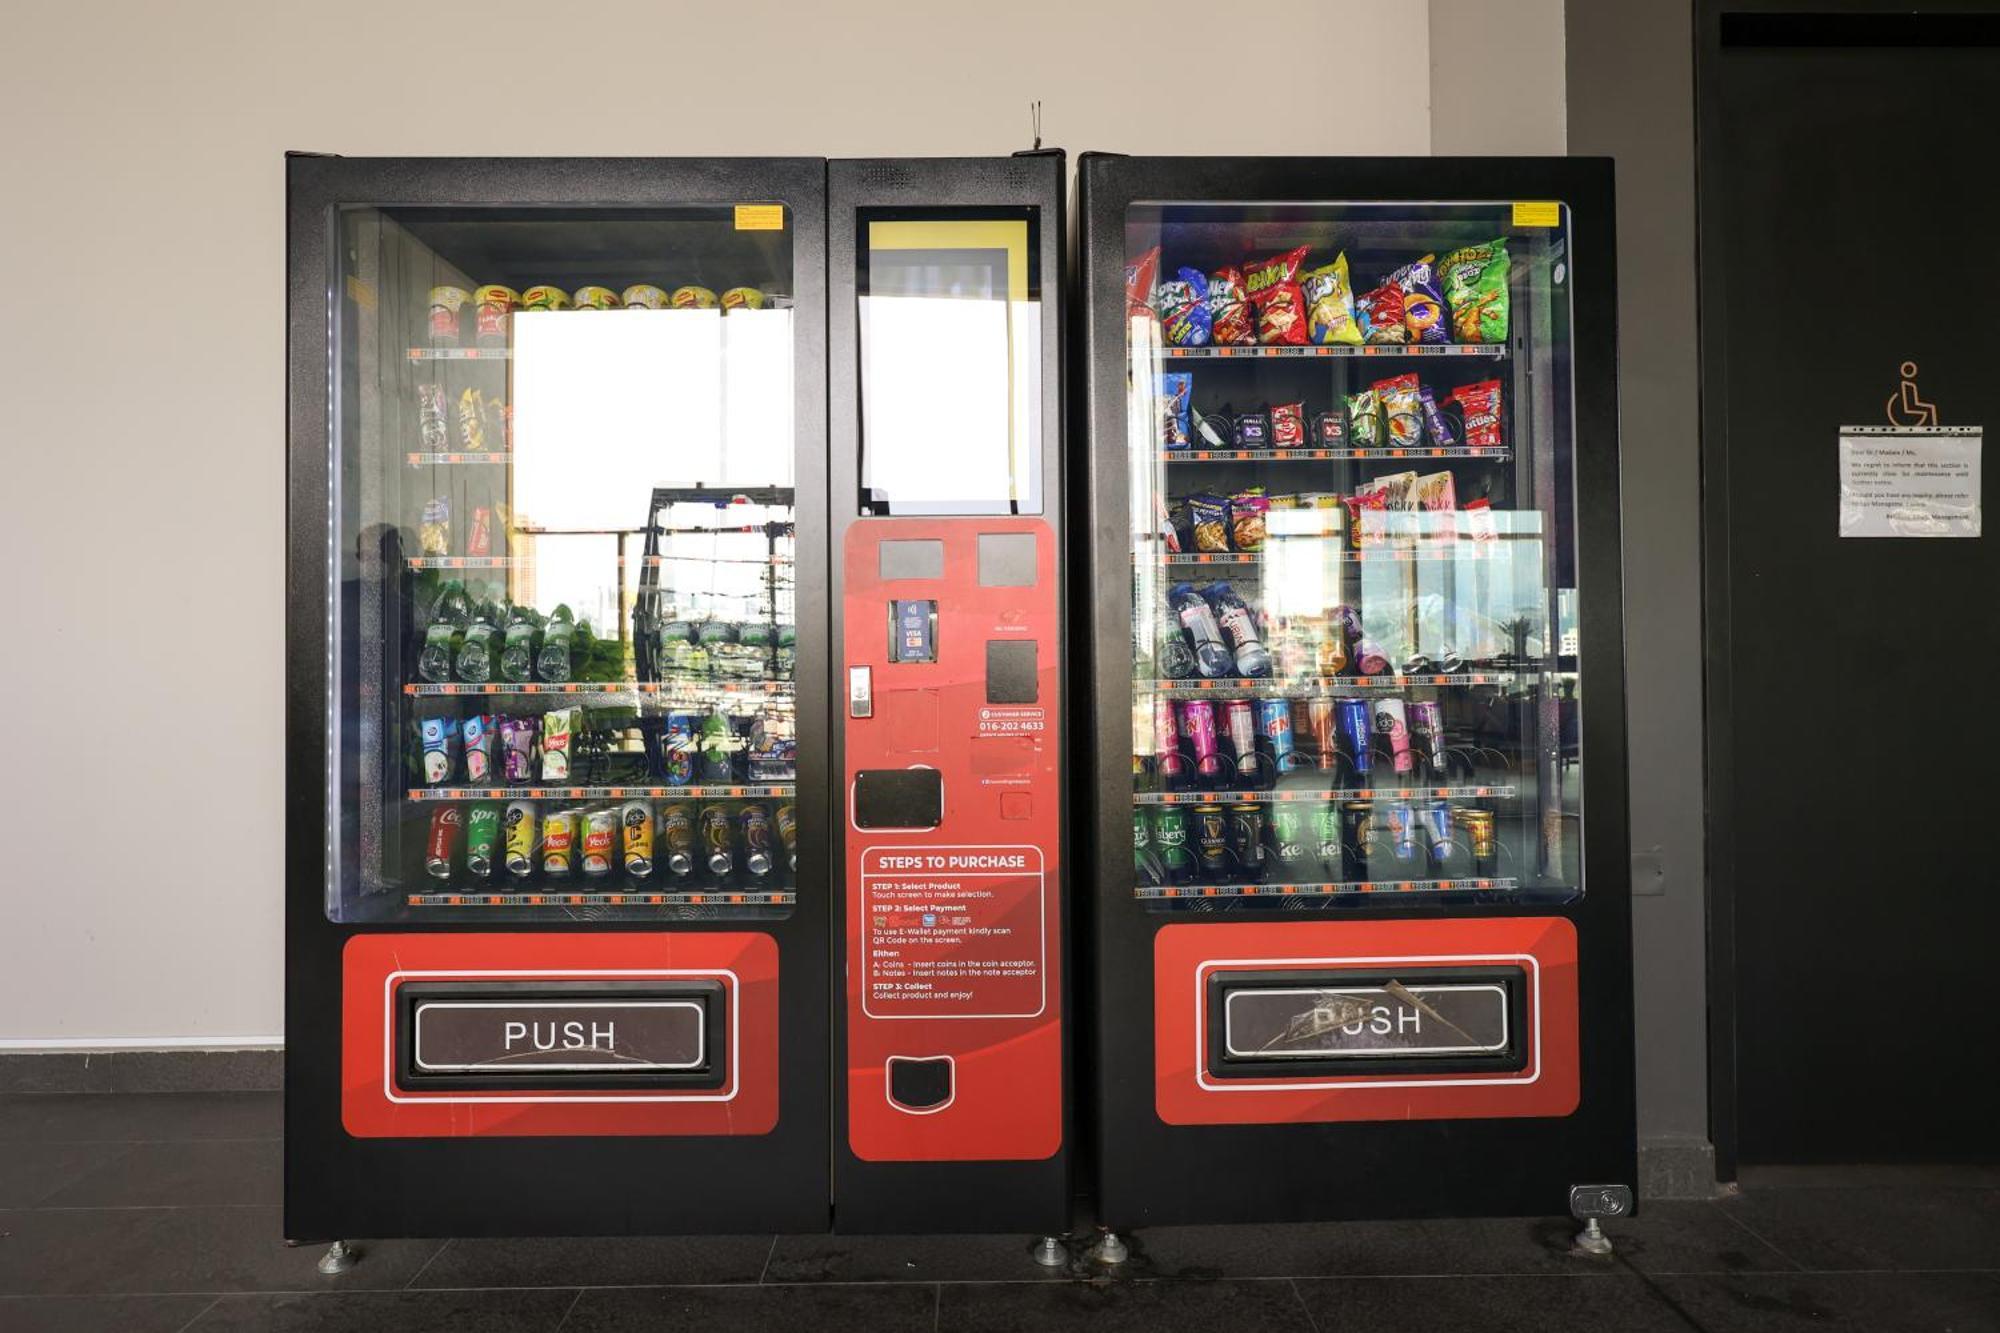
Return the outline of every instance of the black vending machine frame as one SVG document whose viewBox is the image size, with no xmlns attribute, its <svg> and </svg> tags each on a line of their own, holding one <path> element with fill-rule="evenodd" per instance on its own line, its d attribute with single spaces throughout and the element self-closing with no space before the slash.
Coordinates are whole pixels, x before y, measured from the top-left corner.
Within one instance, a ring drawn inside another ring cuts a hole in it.
<svg viewBox="0 0 2000 1333">
<path fill-rule="evenodd" d="M 1101 1222 L 1115 1229 L 1178 1223 L 1465 1215 L 1565 1214 L 1572 1184 L 1634 1184 L 1636 1160 L 1628 828 L 1618 482 L 1617 325 L 1612 165 L 1607 158 L 1144 158 L 1085 152 L 1078 163 L 1079 430 L 1072 481 L 1083 497 L 1083 610 L 1071 660 L 1079 706 L 1093 711 L 1076 726 L 1078 863 L 1089 974 L 1078 983 L 1092 1017 L 1087 1037 L 1095 1107 L 1092 1141 Z M 1563 906 L 1389 906 L 1308 915 L 1245 904 L 1228 919 L 1249 922 L 1567 916 L 1578 929 L 1581 1102 L 1569 1117 L 1191 1126 L 1165 1124 L 1154 1106 L 1154 936 L 1175 921 L 1220 919 L 1150 912 L 1133 894 L 1129 728 L 1132 701 L 1126 409 L 1125 216 L 1133 203 L 1434 203 L 1552 199 L 1570 205 L 1572 255 L 1585 266 L 1572 291 L 1575 472 L 1580 634 L 1588 678 L 1582 712 L 1584 894 Z"/>
<path fill-rule="evenodd" d="M 859 211 L 876 207 L 939 210 L 1034 206 L 1042 210 L 1038 238 L 1042 301 L 1051 308 L 1043 329 L 1041 461 L 1043 513 L 1056 537 L 1059 580 L 1069 542 L 1065 503 L 1064 411 L 1067 157 L 1050 148 L 998 158 L 833 160 L 828 168 L 828 307 L 831 551 L 840 552 L 859 509 L 861 408 L 857 281 Z M 1066 911 L 1059 929 L 1063 982 L 1063 1136 L 1060 1150 L 1041 1161 L 870 1162 L 857 1158 L 849 1144 L 845 1099 L 846 1002 L 843 991 L 833 993 L 835 1085 L 832 1148 L 836 1230 L 844 1232 L 1065 1232 L 1069 1229 L 1071 1168 L 1076 1122 L 1073 1098 L 1073 952 Z M 830 962 L 836 979 L 844 975 L 845 865 L 837 844 Z M 1064 790 L 1057 793 L 1065 851 L 1058 880 L 1058 901 L 1069 904 L 1073 821 Z M 842 644 L 844 579 L 841 560 L 831 561 L 830 644 Z M 828 798 L 830 827 L 845 829 L 846 795 L 836 780 Z M 830 773 L 845 773 L 844 727 L 835 722 L 830 743 Z M 1059 589 L 1062 654 L 1072 650 L 1066 585 Z M 834 700 L 844 700 L 843 677 L 829 684 Z M 939 422 L 941 444 L 949 442 L 950 422 Z M 843 665 L 836 654 L 831 667 L 838 676 Z"/>
<path fill-rule="evenodd" d="M 800 881 L 794 913 L 780 921 L 400 923 L 395 932 L 448 933 L 706 931 L 755 929 L 775 938 L 780 958 L 778 1124 L 765 1136 L 355 1138 L 341 1124 L 342 950 L 350 938 L 382 928 L 329 920 L 324 903 L 328 853 L 329 597 L 353 594 L 330 580 L 339 457 L 329 431 L 344 305 L 334 244 L 339 207 L 560 209 L 641 208 L 779 201 L 790 209 L 793 243 L 796 506 L 798 791 L 824 790 L 829 770 L 826 622 L 803 617 L 826 600 L 825 165 L 822 159 L 356 159 L 294 153 L 287 158 L 287 352 L 286 1025 L 284 1235 L 298 1243 L 351 1237 L 648 1234 L 688 1232 L 824 1231 L 828 1224 L 829 932 L 828 834 L 824 804 L 798 800 Z"/>
</svg>

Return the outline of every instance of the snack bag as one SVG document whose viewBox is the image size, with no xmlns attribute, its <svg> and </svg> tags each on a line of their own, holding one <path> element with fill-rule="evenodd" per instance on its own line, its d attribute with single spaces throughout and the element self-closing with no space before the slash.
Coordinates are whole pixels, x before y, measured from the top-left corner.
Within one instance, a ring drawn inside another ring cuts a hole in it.
<svg viewBox="0 0 2000 1333">
<path fill-rule="evenodd" d="M 1457 439 L 1449 421 L 1438 407 L 1432 389 L 1428 386 L 1419 386 L 1419 400 L 1425 430 L 1432 445 L 1447 448 L 1457 445 Z"/>
<path fill-rule="evenodd" d="M 1181 268 L 1176 279 L 1160 284 L 1157 295 L 1157 306 L 1166 343 L 1175 346 L 1206 346 L 1210 339 L 1211 318 L 1207 303 L 1208 291 L 1206 276 L 1197 269 Z"/>
<path fill-rule="evenodd" d="M 1346 437 L 1346 421 L 1343 412 L 1336 410 L 1319 413 L 1313 418 L 1311 430 L 1311 445 L 1318 448 L 1338 448 L 1344 444 Z"/>
<path fill-rule="evenodd" d="M 1447 469 L 1417 477 L 1411 489 L 1411 494 L 1418 509 L 1424 513 L 1422 536 L 1429 541 L 1448 543 L 1454 541 L 1457 508 L 1454 475 Z"/>
<path fill-rule="evenodd" d="M 1225 552 L 1230 549 L 1228 526 L 1229 511 L 1227 502 L 1220 496 L 1212 493 L 1197 493 L 1186 498 L 1187 521 L 1191 530 L 1193 550 L 1197 552 Z"/>
<path fill-rule="evenodd" d="M 1216 345 L 1233 345 L 1252 344 L 1256 342 L 1256 324 L 1253 311 L 1245 290 L 1242 272 L 1234 267 L 1223 267 L 1209 276 L 1207 301 L 1211 322 L 1211 338 Z"/>
<path fill-rule="evenodd" d="M 1501 380 L 1491 379 L 1457 387 L 1451 393 L 1449 402 L 1460 410 L 1465 442 L 1468 447 L 1496 449 L 1504 447 L 1501 420 Z"/>
<path fill-rule="evenodd" d="M 1422 445 L 1423 433 L 1418 375 L 1408 373 L 1377 382 L 1371 387 L 1381 405 L 1387 428 L 1387 446 L 1397 448 L 1416 448 Z"/>
<path fill-rule="evenodd" d="M 1226 413 L 1216 411 L 1204 412 L 1192 410 L 1192 421 L 1196 436 L 1204 447 L 1214 449 L 1229 449 L 1233 438 L 1233 423 Z"/>
<path fill-rule="evenodd" d="M 419 542 L 421 553 L 429 557 L 445 557 L 449 551 L 450 502 L 448 497 L 435 497 L 425 502 L 419 527 Z"/>
<path fill-rule="evenodd" d="M 1356 298 L 1357 320 L 1364 342 L 1370 344 L 1401 344 L 1407 341 L 1404 313 L 1404 299 L 1401 289 L 1392 283 L 1385 284 Z"/>
<path fill-rule="evenodd" d="M 1351 448 L 1383 448 L 1384 430 L 1380 406 L 1375 389 L 1371 388 L 1345 396 L 1348 419 L 1348 434 Z"/>
<path fill-rule="evenodd" d="M 477 388 L 468 388 L 462 391 L 458 403 L 458 416 L 460 447 L 462 452 L 482 451 L 488 446 L 485 431 L 486 412 L 484 396 Z"/>
<path fill-rule="evenodd" d="M 467 542 L 466 555 L 483 557 L 490 555 L 491 529 L 491 508 L 482 506 L 473 508 L 471 519 L 471 527 Z"/>
<path fill-rule="evenodd" d="M 1306 432 L 1302 401 L 1271 406 L 1271 444 L 1277 448 L 1300 448 L 1306 445 Z"/>
<path fill-rule="evenodd" d="M 1125 284 L 1128 319 L 1141 314 L 1151 316 L 1154 309 L 1155 286 L 1161 248 L 1155 246 L 1125 267 Z"/>
<path fill-rule="evenodd" d="M 1230 536 L 1232 548 L 1239 552 L 1254 552 L 1263 549 L 1267 535 L 1267 515 L 1272 506 L 1261 488 L 1252 488 L 1234 495 L 1230 499 Z"/>
<path fill-rule="evenodd" d="M 1167 449 L 1185 449 L 1191 447 L 1191 408 L 1192 374 L 1187 372 L 1166 372 L 1161 375 L 1160 392 L 1162 446 Z"/>
<path fill-rule="evenodd" d="M 1302 246 L 1248 266 L 1244 275 L 1246 293 L 1256 306 L 1258 318 L 1257 341 L 1267 345 L 1305 345 L 1307 338 L 1304 299 L 1295 277 L 1309 247 Z"/>
<path fill-rule="evenodd" d="M 1268 412 L 1245 412 L 1237 417 L 1234 424 L 1234 446 L 1240 449 L 1260 449 L 1269 447 L 1271 442 L 1271 422 Z"/>
<path fill-rule="evenodd" d="M 1400 268 L 1386 281 L 1399 287 L 1403 295 L 1405 324 L 1411 343 L 1448 343 L 1452 339 L 1446 324 L 1443 298 L 1437 287 L 1434 269 L 1434 256 L 1428 255 Z"/>
<path fill-rule="evenodd" d="M 1508 340 L 1510 259 L 1505 236 L 1486 244 L 1464 247 L 1445 256 L 1440 267 L 1444 296 L 1450 308 L 1453 337 L 1460 343 L 1504 343 Z"/>
<path fill-rule="evenodd" d="M 1497 541 L 1497 524 L 1494 518 L 1489 497 L 1482 496 L 1467 503 L 1463 511 L 1467 517 L 1468 538 L 1476 542 Z"/>
<path fill-rule="evenodd" d="M 1156 508 L 1162 545 L 1165 552 L 1169 554 L 1181 554 L 1185 549 L 1181 540 L 1174 514 L 1163 499 L 1156 498 Z"/>
<path fill-rule="evenodd" d="M 1344 498 L 1351 546 L 1356 549 L 1381 545 L 1384 540 L 1386 497 L 1380 490 L 1364 489 Z"/>
<path fill-rule="evenodd" d="M 1354 313 L 1347 261 L 1343 252 L 1332 263 L 1307 272 L 1301 277 L 1301 289 L 1308 308 L 1308 337 L 1313 344 L 1360 344 L 1363 338 Z"/>
</svg>

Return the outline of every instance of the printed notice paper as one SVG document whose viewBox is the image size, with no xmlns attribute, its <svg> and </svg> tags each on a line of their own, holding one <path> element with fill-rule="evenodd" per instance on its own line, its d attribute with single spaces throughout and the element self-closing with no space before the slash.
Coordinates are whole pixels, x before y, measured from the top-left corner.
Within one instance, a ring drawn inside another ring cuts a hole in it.
<svg viewBox="0 0 2000 1333">
<path fill-rule="evenodd" d="M 1847 427 L 1840 428 L 1838 536 L 1845 537 L 1980 537 L 1982 427 Z"/>
</svg>

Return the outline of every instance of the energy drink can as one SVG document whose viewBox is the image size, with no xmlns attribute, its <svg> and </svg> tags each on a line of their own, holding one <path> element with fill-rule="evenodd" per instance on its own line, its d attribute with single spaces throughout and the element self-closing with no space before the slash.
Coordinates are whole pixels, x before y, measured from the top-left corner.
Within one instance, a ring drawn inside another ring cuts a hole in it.
<svg viewBox="0 0 2000 1333">
<path fill-rule="evenodd" d="M 1239 698 L 1225 701 L 1223 705 L 1223 727 L 1231 753 L 1234 785 L 1243 789 L 1256 789 L 1260 784 L 1261 767 L 1257 747 L 1258 731 L 1255 708 L 1251 700 Z"/>
<path fill-rule="evenodd" d="M 590 810 L 582 818 L 582 841 L 581 870 L 586 877 L 600 878 L 609 874 L 613 866 L 618 840 L 619 812 L 615 807 Z"/>
<path fill-rule="evenodd" d="M 1345 876 L 1342 842 L 1342 826 L 1339 806 L 1331 801 L 1314 805 L 1309 816 L 1312 845 L 1323 871 L 1330 879 L 1339 880 Z"/>
<path fill-rule="evenodd" d="M 1192 811 L 1195 864 L 1202 879 L 1221 881 L 1229 878 L 1230 860 L 1229 841 L 1230 831 L 1227 813 L 1221 805 L 1195 806 Z"/>
<path fill-rule="evenodd" d="M 774 819 L 779 845 L 786 859 L 788 870 L 796 872 L 797 865 L 797 824 L 795 807 L 789 803 L 777 807 L 774 813 Z"/>
<path fill-rule="evenodd" d="M 460 343 L 463 312 L 471 297 L 463 288 L 451 285 L 433 286 L 429 292 L 429 336 L 431 344 L 439 346 L 456 346 Z"/>
<path fill-rule="evenodd" d="M 577 810 L 559 810 L 550 813 L 544 821 L 542 845 L 542 863 L 544 874 L 553 877 L 562 877 L 570 874 L 574 866 L 579 817 Z"/>
<path fill-rule="evenodd" d="M 1228 849 L 1239 879 L 1249 883 L 1263 880 L 1265 869 L 1265 815 L 1262 807 L 1252 802 L 1230 807 L 1228 822 Z"/>
<path fill-rule="evenodd" d="M 505 856 L 506 867 L 510 875 L 524 879 L 532 874 L 534 866 L 534 854 L 538 838 L 538 817 L 536 805 L 527 799 L 508 802 L 503 815 Z"/>
<path fill-rule="evenodd" d="M 1156 770 L 1163 790 L 1175 790 L 1185 785 L 1188 771 L 1188 764 L 1181 748 L 1174 701 L 1162 696 L 1156 696 L 1153 701 L 1153 722 Z"/>
<path fill-rule="evenodd" d="M 466 868 L 473 877 L 480 879 L 490 879 L 497 861 L 496 851 L 499 839 L 500 819 L 500 806 L 491 802 L 481 802 L 470 807 L 466 821 Z"/>
<path fill-rule="evenodd" d="M 753 879 L 763 879 L 769 875 L 774 863 L 770 814 L 766 806 L 757 802 L 743 806 L 737 817 L 741 828 L 744 868 Z"/>
<path fill-rule="evenodd" d="M 521 296 L 522 308 L 527 311 L 554 311 L 568 309 L 571 303 L 567 291 L 559 287 L 548 285 L 538 285 L 526 289 Z"/>
<path fill-rule="evenodd" d="M 452 719 L 441 717 L 423 718 L 419 724 L 424 781 L 431 786 L 442 785 L 450 780 L 456 767 L 455 756 L 459 737 L 457 727 Z"/>
<path fill-rule="evenodd" d="M 727 809 L 719 804 L 703 807 L 700 813 L 700 840 L 706 865 L 711 874 L 719 880 L 726 878 L 733 871 L 735 860 L 733 824 Z"/>
<path fill-rule="evenodd" d="M 1372 721 L 1367 700 L 1355 697 L 1342 697 L 1334 701 L 1340 752 L 1346 755 L 1352 772 L 1359 778 L 1364 778 L 1370 773 L 1372 765 L 1371 751 Z"/>
<path fill-rule="evenodd" d="M 441 880 L 449 880 L 460 834 L 463 827 L 463 812 L 458 806 L 446 806 L 433 811 L 426 856 L 426 870 L 432 877 Z"/>
<path fill-rule="evenodd" d="M 677 879 L 685 879 L 692 874 L 695 863 L 695 830 L 692 809 L 689 805 L 677 803 L 664 806 L 659 812 L 657 826 L 658 838 L 668 874 Z"/>
<path fill-rule="evenodd" d="M 468 783 L 478 785 L 490 782 L 494 776 L 493 753 L 495 742 L 495 717 L 489 714 L 475 714 L 465 718 L 462 725 L 466 774 Z"/>
<path fill-rule="evenodd" d="M 1295 803 L 1280 803 L 1271 810 L 1269 819 L 1272 849 L 1275 859 L 1288 879 L 1309 878 L 1315 871 L 1318 859 L 1306 813 Z"/>
<path fill-rule="evenodd" d="M 1391 757 L 1393 771 L 1398 774 L 1411 773 L 1415 767 L 1404 700 L 1394 697 L 1375 699 L 1373 712 L 1375 733 L 1384 739 Z"/>
<path fill-rule="evenodd" d="M 1412 700 L 1407 707 L 1408 723 L 1412 746 L 1417 754 L 1421 770 L 1430 777 L 1442 780 L 1447 773 L 1441 706 L 1435 700 Z"/>
<path fill-rule="evenodd" d="M 627 873 L 636 879 L 650 875 L 653 865 L 654 821 L 650 807 L 644 800 L 633 800 L 625 803 L 619 810 L 622 833 L 622 863 Z"/>
<path fill-rule="evenodd" d="M 1422 804 L 1420 811 L 1421 822 L 1426 837 L 1429 863 L 1433 869 L 1441 871 L 1448 861 L 1451 852 L 1453 827 L 1450 810 L 1445 801 L 1433 800 Z"/>
<path fill-rule="evenodd" d="M 1213 701 L 1196 699 L 1178 702 L 1179 733 L 1191 757 L 1195 776 L 1205 784 L 1219 783 L 1225 769 L 1219 747 L 1216 718 Z"/>
<path fill-rule="evenodd" d="M 1260 746 L 1269 772 L 1276 776 L 1282 776 L 1299 768 L 1299 757 L 1295 751 L 1290 702 L 1282 698 L 1261 698 L 1256 701 L 1257 726 Z"/>
<path fill-rule="evenodd" d="M 1398 862 L 1406 862 L 1414 859 L 1417 853 L 1419 837 L 1415 811 L 1411 803 L 1404 801 L 1394 801 L 1385 808 L 1393 855 Z"/>
<path fill-rule="evenodd" d="M 504 347 L 509 341 L 511 313 L 521 304 L 519 294 L 512 288 L 497 284 L 488 284 L 478 288 L 474 294 L 476 339 L 480 347 Z"/>
<path fill-rule="evenodd" d="M 686 786 L 693 784 L 696 764 L 696 714 L 686 711 L 674 711 L 668 713 L 663 740 L 663 775 L 668 785 Z"/>
<path fill-rule="evenodd" d="M 1186 811 L 1179 806 L 1164 805 L 1153 808 L 1151 841 L 1162 868 L 1164 882 L 1175 884 L 1189 882 L 1193 877 L 1194 859 L 1188 846 L 1188 828 Z"/>
</svg>

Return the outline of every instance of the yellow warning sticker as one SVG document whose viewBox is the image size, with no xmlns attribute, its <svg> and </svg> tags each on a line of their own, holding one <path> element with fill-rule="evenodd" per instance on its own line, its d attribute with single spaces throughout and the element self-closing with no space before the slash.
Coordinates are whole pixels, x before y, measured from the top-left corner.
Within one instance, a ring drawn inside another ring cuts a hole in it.
<svg viewBox="0 0 2000 1333">
<path fill-rule="evenodd" d="M 1553 201 L 1515 201 L 1512 206 L 1512 226 L 1516 228 L 1544 228 L 1560 226 L 1561 203 Z"/>
<path fill-rule="evenodd" d="M 784 206 L 777 204 L 739 204 L 735 206 L 734 221 L 735 230 L 784 230 Z"/>
</svg>

